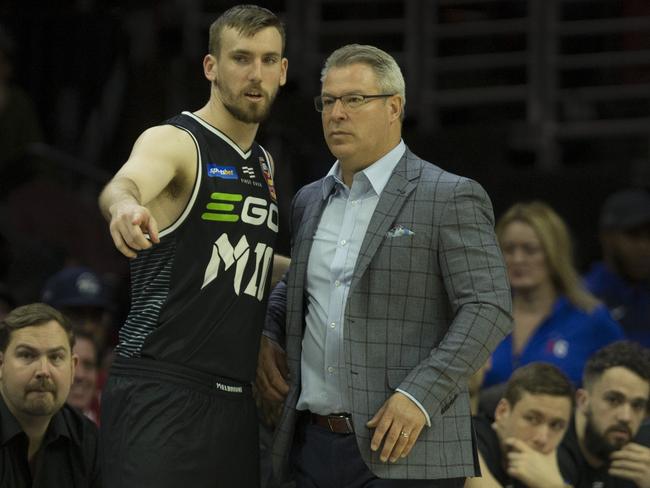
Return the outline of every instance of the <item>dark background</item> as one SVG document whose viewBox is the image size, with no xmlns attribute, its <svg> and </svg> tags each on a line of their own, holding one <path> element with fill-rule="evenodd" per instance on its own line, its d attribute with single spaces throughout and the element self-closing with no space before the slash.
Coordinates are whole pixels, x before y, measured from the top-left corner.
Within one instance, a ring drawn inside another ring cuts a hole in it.
<svg viewBox="0 0 650 488">
<path fill-rule="evenodd" d="M 645 0 L 408 0 L 343 1 L 279 0 L 259 3 L 279 14 L 286 23 L 290 79 L 279 95 L 269 120 L 262 125 L 257 139 L 275 156 L 281 209 L 283 213 L 279 251 L 288 252 L 286 209 L 298 187 L 323 175 L 332 164 L 311 99 L 319 90 L 319 68 L 330 51 L 348 42 L 371 43 L 393 54 L 402 67 L 408 84 L 404 139 L 416 154 L 448 170 L 478 180 L 490 193 L 497 217 L 517 200 L 545 199 L 567 220 L 575 239 L 577 263 L 582 272 L 600 254 L 597 229 L 599 207 L 610 192 L 628 186 L 650 187 L 650 3 Z M 11 83 L 27 101 L 0 114 L 0 282 L 7 283 L 20 302 L 36 301 L 45 278 L 67 264 L 85 264 L 102 273 L 121 294 L 128 279 L 128 263 L 112 248 L 107 225 L 98 213 L 96 198 L 103 184 L 127 159 L 133 142 L 143 130 L 182 110 L 196 110 L 206 102 L 210 88 L 201 71 L 209 24 L 223 11 L 237 2 L 211 0 L 67 1 L 3 0 L 0 4 L 1 41 L 12 69 Z"/>
</svg>

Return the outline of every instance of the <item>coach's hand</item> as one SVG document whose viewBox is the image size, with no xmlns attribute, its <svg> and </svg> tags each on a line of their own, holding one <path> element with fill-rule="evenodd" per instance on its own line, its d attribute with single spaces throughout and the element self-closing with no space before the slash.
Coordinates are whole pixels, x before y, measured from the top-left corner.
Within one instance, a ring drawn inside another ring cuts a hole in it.
<svg viewBox="0 0 650 488">
<path fill-rule="evenodd" d="M 289 375 L 286 357 L 286 354 L 280 346 L 265 336 L 262 336 L 258 358 L 256 385 L 258 390 L 264 399 L 271 401 L 278 402 L 283 401 L 289 390 L 288 381 Z"/>
<path fill-rule="evenodd" d="M 407 457 L 426 423 L 425 415 L 419 407 L 403 393 L 396 392 L 388 399 L 371 420 L 367 423 L 367 427 L 376 429 L 371 441 L 371 449 L 376 452 L 383 442 L 383 448 L 380 454 L 380 458 L 383 463 L 389 460 L 393 463 L 401 457 Z"/>
</svg>

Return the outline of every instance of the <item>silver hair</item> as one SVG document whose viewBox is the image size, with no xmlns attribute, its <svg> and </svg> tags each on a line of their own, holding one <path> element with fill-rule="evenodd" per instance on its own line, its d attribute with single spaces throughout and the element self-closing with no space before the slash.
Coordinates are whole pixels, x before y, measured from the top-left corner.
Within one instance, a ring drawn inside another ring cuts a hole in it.
<svg viewBox="0 0 650 488">
<path fill-rule="evenodd" d="M 401 120 L 404 120 L 406 102 L 405 89 L 405 81 L 399 66 L 393 57 L 384 51 L 371 45 L 350 44 L 342 47 L 333 52 L 326 60 L 321 73 L 321 83 L 323 82 L 329 70 L 334 67 L 343 67 L 358 63 L 367 65 L 372 69 L 375 75 L 379 89 L 384 93 L 399 94 L 402 101 L 402 107 Z"/>
</svg>

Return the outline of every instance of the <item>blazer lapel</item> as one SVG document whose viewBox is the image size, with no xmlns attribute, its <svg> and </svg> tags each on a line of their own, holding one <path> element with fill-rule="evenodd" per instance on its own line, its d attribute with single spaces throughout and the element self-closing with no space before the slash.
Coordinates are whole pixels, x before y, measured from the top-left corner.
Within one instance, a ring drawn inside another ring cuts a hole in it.
<svg viewBox="0 0 650 488">
<path fill-rule="evenodd" d="M 368 266 L 382 241 L 385 239 L 386 235 L 410 193 L 416 188 L 421 168 L 422 162 L 407 149 L 404 155 L 396 167 L 381 194 L 376 208 L 372 216 L 359 252 L 350 288 L 354 288 Z"/>
</svg>

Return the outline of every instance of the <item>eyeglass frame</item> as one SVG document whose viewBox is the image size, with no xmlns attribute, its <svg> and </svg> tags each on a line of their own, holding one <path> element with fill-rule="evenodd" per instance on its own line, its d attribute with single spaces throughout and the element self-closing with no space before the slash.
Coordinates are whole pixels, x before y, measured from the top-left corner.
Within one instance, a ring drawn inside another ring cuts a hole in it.
<svg viewBox="0 0 650 488">
<path fill-rule="evenodd" d="M 375 99 L 387 98 L 398 94 L 396 93 L 367 95 L 354 93 L 352 94 L 348 94 L 337 96 L 326 95 L 325 97 L 333 100 L 331 107 L 333 108 L 337 100 L 340 100 L 343 107 L 349 110 L 355 110 Z M 322 113 L 326 111 L 322 101 L 323 95 L 314 96 L 314 104 L 317 112 Z M 349 97 L 361 97 L 362 101 L 357 107 L 351 107 L 343 99 Z M 321 107 L 319 110 L 319 102 Z"/>
</svg>

